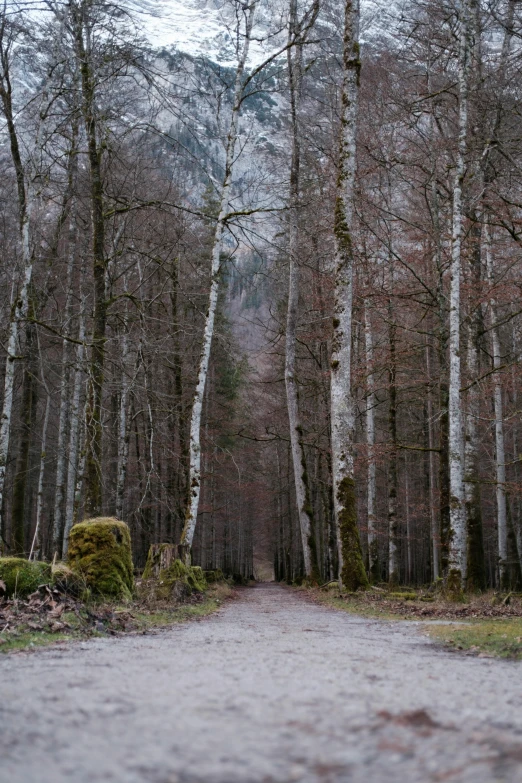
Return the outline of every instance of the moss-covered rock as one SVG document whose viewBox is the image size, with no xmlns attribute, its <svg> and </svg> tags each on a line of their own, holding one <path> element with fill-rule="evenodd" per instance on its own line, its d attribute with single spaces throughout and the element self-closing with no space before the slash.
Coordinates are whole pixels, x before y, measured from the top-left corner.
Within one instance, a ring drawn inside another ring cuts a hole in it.
<svg viewBox="0 0 522 783">
<path fill-rule="evenodd" d="M 99 517 L 86 520 L 73 526 L 69 535 L 68 564 L 72 570 L 84 579 L 86 587 L 90 588 L 94 594 L 115 598 L 131 598 L 134 586 L 130 534 L 126 524 L 114 518 Z"/>
<path fill-rule="evenodd" d="M 0 559 L 0 578 L 5 584 L 6 588 L 5 592 L 7 597 L 15 597 L 24 598 L 36 590 L 39 585 L 51 582 L 51 568 L 50 564 L 39 561 L 30 561 L 23 558 L 13 557 L 4 557 Z"/>
</svg>

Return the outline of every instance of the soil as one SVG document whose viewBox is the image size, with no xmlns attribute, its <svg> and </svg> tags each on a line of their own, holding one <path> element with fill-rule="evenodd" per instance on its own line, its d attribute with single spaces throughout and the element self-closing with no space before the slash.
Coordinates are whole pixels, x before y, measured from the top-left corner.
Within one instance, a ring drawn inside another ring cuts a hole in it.
<svg viewBox="0 0 522 783">
<path fill-rule="evenodd" d="M 465 783 L 518 783 L 522 778 L 522 663 L 457 656 L 429 641 L 416 624 L 360 618 L 313 602 L 297 592 L 273 584 L 241 589 L 240 598 L 204 620 L 141 636 L 96 639 L 7 656 L 0 660 L 0 783 L 282 783 L 424 783 L 442 781 Z"/>
</svg>

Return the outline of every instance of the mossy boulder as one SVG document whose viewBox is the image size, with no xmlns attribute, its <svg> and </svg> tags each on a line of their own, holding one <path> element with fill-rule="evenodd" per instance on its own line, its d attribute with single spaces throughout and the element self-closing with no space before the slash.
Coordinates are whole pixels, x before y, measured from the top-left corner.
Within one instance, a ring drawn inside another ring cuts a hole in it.
<svg viewBox="0 0 522 783">
<path fill-rule="evenodd" d="M 114 598 L 131 598 L 134 587 L 133 568 L 129 527 L 123 522 L 113 518 L 98 517 L 86 520 L 73 526 L 69 535 L 68 556 L 68 566 L 85 581 L 85 586 L 91 589 L 93 594 Z"/>
<path fill-rule="evenodd" d="M 0 559 L 0 580 L 6 584 L 5 593 L 7 597 L 25 598 L 36 590 L 41 585 L 51 582 L 51 565 L 40 561 L 30 561 L 23 558 L 15 557 L 4 557 Z"/>
</svg>

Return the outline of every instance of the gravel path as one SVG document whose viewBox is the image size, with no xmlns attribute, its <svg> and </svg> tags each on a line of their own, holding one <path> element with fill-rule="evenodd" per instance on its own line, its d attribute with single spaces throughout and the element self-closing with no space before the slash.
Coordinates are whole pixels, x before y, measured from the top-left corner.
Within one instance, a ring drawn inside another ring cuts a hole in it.
<svg viewBox="0 0 522 783">
<path fill-rule="evenodd" d="M 366 620 L 320 606 L 285 588 L 264 585 L 241 591 L 241 597 L 211 617 L 150 635 L 76 643 L 0 659 L 0 783 L 291 783 L 427 783 L 432 780 L 471 783 L 520 782 L 522 778 L 522 664 L 466 657 L 442 651 L 422 636 L 417 625 Z"/>
</svg>

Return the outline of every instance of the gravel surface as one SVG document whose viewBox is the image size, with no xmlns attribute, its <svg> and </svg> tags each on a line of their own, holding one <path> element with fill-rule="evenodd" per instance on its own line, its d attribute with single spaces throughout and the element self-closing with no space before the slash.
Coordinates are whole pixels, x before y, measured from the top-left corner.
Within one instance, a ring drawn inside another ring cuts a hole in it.
<svg viewBox="0 0 522 783">
<path fill-rule="evenodd" d="M 419 626 L 363 619 L 316 604 L 282 586 L 263 585 L 240 591 L 240 598 L 207 619 L 144 636 L 98 639 L 0 659 L 0 783 L 111 783 L 345 783 L 427 783 L 431 781 L 522 782 L 522 664 L 449 654 L 425 638 Z"/>
</svg>

